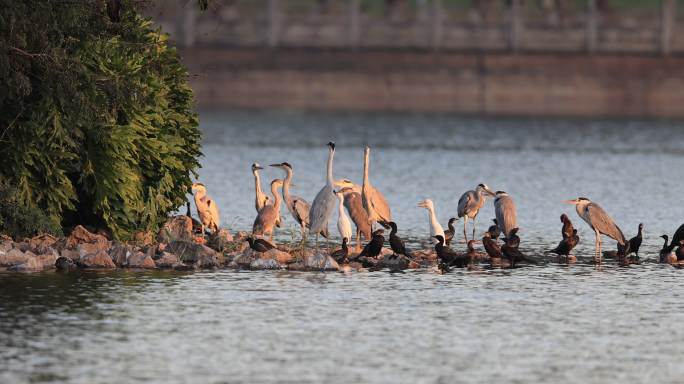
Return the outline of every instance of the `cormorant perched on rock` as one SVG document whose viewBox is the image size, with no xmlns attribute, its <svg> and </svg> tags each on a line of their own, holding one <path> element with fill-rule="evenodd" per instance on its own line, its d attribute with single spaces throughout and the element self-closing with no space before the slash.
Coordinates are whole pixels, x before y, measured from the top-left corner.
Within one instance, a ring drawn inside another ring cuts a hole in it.
<svg viewBox="0 0 684 384">
<path fill-rule="evenodd" d="M 664 234 L 664 235 L 659 236 L 664 239 L 664 244 L 659 253 L 659 263 L 670 263 L 674 260 L 676 260 L 676 257 L 672 251 L 675 245 L 672 244 L 668 245 L 668 241 L 669 239 L 668 235 Z"/>
<path fill-rule="evenodd" d="M 275 246 L 267 240 L 259 238 L 254 239 L 253 237 L 247 237 L 246 239 L 248 242 L 251 249 L 258 252 L 263 253 L 275 248 Z"/>
<path fill-rule="evenodd" d="M 644 227 L 643 223 L 640 223 L 638 227 L 638 231 L 637 235 L 629 240 L 629 251 L 635 253 L 636 256 L 639 257 L 638 253 L 640 247 L 642 243 L 642 235 L 643 227 Z"/>
<path fill-rule="evenodd" d="M 448 229 L 444 231 L 445 239 L 445 243 L 448 247 L 449 246 L 455 234 L 455 228 L 453 224 L 457 219 L 453 217 L 451 218 L 450 218 L 447 225 Z"/>
<path fill-rule="evenodd" d="M 492 219 L 492 220 L 494 224 L 489 227 L 488 231 L 490 234 L 491 239 L 495 240 L 496 241 L 499 237 L 501 233 L 500 229 L 498 225 L 498 222 L 496 218 Z"/>
<path fill-rule="evenodd" d="M 562 229 L 562 238 L 564 239 L 573 236 L 574 232 L 574 228 L 571 221 L 568 216 L 564 213 L 560 216 L 560 220 L 563 224 Z"/>
<path fill-rule="evenodd" d="M 490 258 L 502 258 L 503 254 L 502 253 L 501 248 L 497 242 L 497 240 L 492 238 L 491 232 L 485 232 L 485 233 L 482 239 L 482 242 L 486 252 Z"/>
<path fill-rule="evenodd" d="M 385 239 L 383 235 L 384 231 L 383 229 L 379 229 L 373 232 L 371 240 L 365 246 L 362 251 L 357 257 L 361 257 L 363 256 L 370 257 L 377 257 L 380 253 L 382 249 Z"/>
<path fill-rule="evenodd" d="M 441 262 L 448 267 L 455 266 L 453 267 L 461 268 L 466 267 L 471 261 L 467 254 L 459 254 L 444 244 L 444 237 L 440 235 L 433 236 L 439 242 L 435 246 L 435 250 Z"/>
<path fill-rule="evenodd" d="M 412 257 L 411 253 L 406 249 L 404 242 L 401 238 L 396 235 L 397 227 L 396 223 L 392 221 L 393 222 L 389 222 L 389 226 L 391 227 L 391 231 L 389 236 L 389 240 L 390 246 L 393 252 L 398 255 L 403 255 L 408 257 Z"/>
<path fill-rule="evenodd" d="M 525 261 L 526 259 L 524 255 L 519 251 L 518 246 L 519 248 L 520 239 L 517 235 L 518 229 L 517 227 L 510 229 L 508 237 L 504 240 L 504 244 L 500 247 L 503 254 L 509 261 L 511 267 L 513 267 L 517 261 Z"/>
<path fill-rule="evenodd" d="M 562 239 L 556 248 L 550 251 L 551 252 L 556 254 L 560 256 L 564 256 L 567 258 L 572 250 L 579 242 L 579 237 L 577 234 L 577 230 L 573 228 L 573 232 L 571 236 L 565 237 Z"/>
<path fill-rule="evenodd" d="M 345 236 L 342 241 L 342 244 L 341 249 L 335 251 L 330 254 L 330 255 L 338 264 L 342 264 L 346 263 L 348 254 L 348 248 L 347 244 L 348 240 Z"/>
</svg>

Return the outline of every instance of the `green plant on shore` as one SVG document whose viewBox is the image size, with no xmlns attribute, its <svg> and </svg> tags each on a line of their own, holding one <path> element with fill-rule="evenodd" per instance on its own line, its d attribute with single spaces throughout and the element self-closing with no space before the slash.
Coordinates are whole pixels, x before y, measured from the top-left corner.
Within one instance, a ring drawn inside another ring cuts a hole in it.
<svg viewBox="0 0 684 384">
<path fill-rule="evenodd" d="M 200 135 L 197 116 L 193 111 L 192 92 L 187 83 L 187 72 L 175 50 L 167 45 L 167 36 L 136 12 L 135 1 L 121 1 L 121 11 L 116 20 L 109 15 L 106 0 L 62 3 L 44 0 L 31 2 L 0 0 L 0 110 L 0 182 L 16 192 L 9 200 L 0 201 L 0 205 L 12 205 L 30 212 L 40 212 L 52 222 L 65 227 L 80 224 L 109 228 L 116 239 L 127 239 L 136 231 L 156 231 L 169 213 L 183 204 L 200 156 Z M 4 215 L 0 224 L 2 231 L 11 235 L 33 231 L 32 224 L 24 220 L 9 222 Z"/>
<path fill-rule="evenodd" d="M 59 224 L 44 214 L 40 209 L 27 207 L 18 202 L 16 189 L 0 183 L 0 233 L 6 233 L 11 234 L 16 238 L 22 238 L 31 237 L 43 233 L 47 233 L 55 235 L 62 235 L 62 231 Z"/>
</svg>

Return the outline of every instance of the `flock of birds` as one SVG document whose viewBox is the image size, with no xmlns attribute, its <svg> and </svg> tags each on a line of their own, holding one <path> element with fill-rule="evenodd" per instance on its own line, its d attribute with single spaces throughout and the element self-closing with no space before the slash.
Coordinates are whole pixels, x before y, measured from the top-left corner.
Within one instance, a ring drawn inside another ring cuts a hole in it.
<svg viewBox="0 0 684 384">
<path fill-rule="evenodd" d="M 367 145 L 364 150 L 363 181 L 360 186 L 347 179 L 334 179 L 333 174 L 335 143 L 328 142 L 328 152 L 326 182 L 310 205 L 304 198 L 290 194 L 294 172 L 292 166 L 286 162 L 269 165 L 284 171 L 284 178 L 270 182 L 271 197 L 263 192 L 259 172 L 264 169 L 257 163 L 251 164 L 255 183 L 255 206 L 257 213 L 248 242 L 251 248 L 259 252 L 265 252 L 275 247 L 272 240 L 275 229 L 281 225 L 281 205 L 285 205 L 300 229 L 303 242 L 308 234 L 316 235 L 316 245 L 320 237 L 329 238 L 328 223 L 337 208 L 338 214 L 337 228 L 342 242 L 340 248 L 330 254 L 338 263 L 358 262 L 365 263 L 381 254 L 385 242 L 384 231 L 390 228 L 389 243 L 394 257 L 403 256 L 411 260 L 413 256 L 397 233 L 397 224 L 393 221 L 390 206 L 382 193 L 371 184 L 369 179 L 370 149 Z M 520 252 L 516 208 L 513 199 L 504 191 L 493 192 L 486 184 L 479 184 L 476 188 L 463 193 L 458 202 L 457 217 L 450 218 L 445 231 L 436 217 L 434 203 L 428 198 L 417 205 L 427 210 L 430 232 L 441 269 L 468 266 L 478 255 L 473 245 L 480 242 L 491 259 L 507 260 L 510 266 L 530 260 Z M 639 224 L 637 235 L 628 241 L 619 227 L 600 205 L 583 196 L 564 202 L 575 206 L 578 216 L 586 222 L 595 234 L 595 260 L 600 263 L 602 256 L 611 256 L 628 263 L 637 260 L 642 240 L 643 224 Z M 206 186 L 196 182 L 192 187 L 203 235 L 206 228 L 218 232 L 220 217 L 216 203 L 207 195 Z M 568 261 L 575 259 L 571 252 L 580 241 L 577 231 L 566 213 L 559 218 L 562 224 L 562 238 L 557 247 L 549 251 Z M 660 252 L 660 261 L 673 263 L 684 259 L 684 223 L 677 230 L 670 241 L 667 235 L 660 236 L 666 241 Z M 492 197 L 496 217 L 480 241 L 475 240 L 475 221 L 488 197 Z M 457 252 L 450 247 L 456 233 L 454 222 L 463 218 L 463 234 L 468 252 Z M 607 236 L 617 241 L 617 251 L 602 251 L 602 236 Z M 352 237 L 352 221 L 355 227 L 355 256 L 348 250 Z M 467 239 L 467 222 L 472 220 L 472 237 Z M 368 242 L 362 247 L 361 237 Z M 632 253 L 637 258 L 629 258 Z"/>
</svg>

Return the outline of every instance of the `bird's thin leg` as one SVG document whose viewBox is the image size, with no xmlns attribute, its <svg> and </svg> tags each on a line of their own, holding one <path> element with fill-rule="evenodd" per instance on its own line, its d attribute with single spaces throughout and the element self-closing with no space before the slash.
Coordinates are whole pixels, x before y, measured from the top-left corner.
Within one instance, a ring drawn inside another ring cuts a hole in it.
<svg viewBox="0 0 684 384">
<path fill-rule="evenodd" d="M 467 225 L 468 217 L 466 214 L 464 217 L 464 227 L 463 232 L 464 236 L 464 240 L 466 243 L 466 245 L 468 240 L 467 237 Z"/>
<path fill-rule="evenodd" d="M 360 251 L 360 233 L 361 233 L 359 229 L 357 227 L 356 236 L 356 244 L 355 249 L 357 253 Z"/>
<path fill-rule="evenodd" d="M 470 239 L 475 239 L 476 225 L 476 219 L 477 215 L 474 216 L 472 222 L 473 229 L 472 234 L 472 238 Z M 467 244 L 467 241 L 466 242 Z"/>
</svg>

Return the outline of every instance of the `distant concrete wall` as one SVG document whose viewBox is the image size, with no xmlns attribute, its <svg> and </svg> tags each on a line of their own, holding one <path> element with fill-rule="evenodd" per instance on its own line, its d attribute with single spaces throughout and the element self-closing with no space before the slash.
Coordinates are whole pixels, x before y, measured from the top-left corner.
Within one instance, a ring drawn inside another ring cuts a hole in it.
<svg viewBox="0 0 684 384">
<path fill-rule="evenodd" d="M 191 81 L 200 107 L 286 108 L 328 110 L 448 112 L 499 115 L 563 116 L 649 117 L 684 118 L 684 58 L 634 55 L 520 54 L 407 52 L 403 51 L 351 51 L 343 50 L 185 49 L 182 56 L 192 72 Z"/>
</svg>

